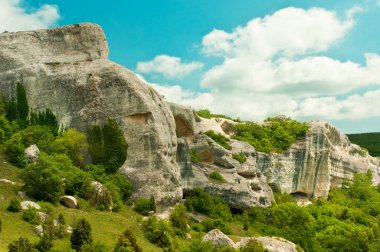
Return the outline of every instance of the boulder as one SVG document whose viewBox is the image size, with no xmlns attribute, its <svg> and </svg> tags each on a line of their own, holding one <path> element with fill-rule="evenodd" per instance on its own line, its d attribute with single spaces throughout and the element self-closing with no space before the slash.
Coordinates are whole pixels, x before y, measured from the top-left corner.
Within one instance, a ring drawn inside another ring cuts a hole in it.
<svg viewBox="0 0 380 252">
<path fill-rule="evenodd" d="M 247 244 L 251 239 L 256 240 L 262 242 L 264 248 L 268 250 L 270 252 L 300 252 L 297 248 L 296 244 L 285 239 L 278 237 L 269 237 L 263 236 L 265 237 L 246 237 L 242 238 L 240 242 L 235 243 L 235 248 L 241 248 L 247 245 Z"/>
<path fill-rule="evenodd" d="M 66 232 L 69 234 L 71 234 L 73 230 L 71 226 L 68 225 L 66 229 Z"/>
<path fill-rule="evenodd" d="M 226 235 L 218 229 L 214 229 L 210 231 L 202 238 L 202 241 L 209 241 L 216 247 L 223 247 L 227 246 L 234 247 L 235 245 L 235 243 Z"/>
<path fill-rule="evenodd" d="M 36 147 L 38 146 L 34 144 L 25 149 L 24 153 L 25 161 L 26 159 L 28 163 L 29 162 L 33 163 L 37 161 L 39 152 L 40 152 L 38 147 Z"/>
<path fill-rule="evenodd" d="M 46 213 L 42 212 L 38 212 L 37 215 L 38 213 L 41 223 L 44 223 L 48 217 L 48 215 Z"/>
<path fill-rule="evenodd" d="M 86 194 L 86 198 L 90 201 L 93 206 L 99 207 L 106 208 L 106 210 L 112 211 L 113 207 L 113 204 L 111 192 L 99 182 L 97 181 L 93 181 L 90 183 L 91 189 L 87 195 Z"/>
<path fill-rule="evenodd" d="M 43 226 L 41 225 L 37 225 L 39 226 L 35 226 L 34 230 L 37 235 L 39 236 L 43 236 L 44 232 Z"/>
<path fill-rule="evenodd" d="M 16 182 L 6 179 L 0 179 L 0 182 L 7 183 L 12 185 L 16 185 Z"/>
<path fill-rule="evenodd" d="M 76 198 L 72 196 L 66 196 L 68 195 L 61 197 L 60 199 L 60 203 L 69 208 L 77 208 L 78 206 L 77 200 Z"/>
<path fill-rule="evenodd" d="M 23 210 L 27 210 L 29 208 L 34 208 L 38 210 L 42 209 L 41 208 L 38 204 L 32 201 L 23 201 L 19 204 L 21 205 L 21 209 Z"/>
<path fill-rule="evenodd" d="M 24 32 L 10 32 L 0 34 L 0 93 L 6 97 L 14 96 L 16 92 L 16 86 L 18 82 L 24 86 L 30 109 L 36 112 L 50 109 L 57 118 L 59 125 L 65 128 L 75 128 L 84 133 L 90 125 L 101 125 L 111 118 L 116 120 L 128 143 L 128 158 L 119 171 L 132 181 L 136 189 L 133 197 L 150 197 L 152 193 L 159 205 L 173 205 L 182 198 L 182 193 L 179 168 L 176 162 L 177 137 L 174 118 L 169 106 L 156 91 L 140 77 L 126 68 L 112 62 L 108 58 L 108 47 L 106 38 L 99 25 L 88 23 L 82 23 L 49 29 Z"/>
</svg>

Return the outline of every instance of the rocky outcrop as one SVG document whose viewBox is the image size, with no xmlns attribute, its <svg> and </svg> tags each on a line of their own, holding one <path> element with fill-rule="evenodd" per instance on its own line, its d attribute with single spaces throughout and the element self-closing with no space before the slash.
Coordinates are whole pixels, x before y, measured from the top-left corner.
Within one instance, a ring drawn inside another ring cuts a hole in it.
<svg viewBox="0 0 380 252">
<path fill-rule="evenodd" d="M 364 173 L 371 169 L 373 177 L 373 184 L 379 183 L 380 179 L 380 159 L 369 156 L 363 157 L 360 154 L 360 147 L 351 143 L 346 135 L 340 133 L 338 129 L 331 125 L 325 122 L 312 122 L 305 139 L 294 144 L 285 152 L 278 154 L 274 153 L 268 154 L 258 152 L 254 155 L 255 163 L 254 170 L 258 169 L 266 176 L 268 183 L 276 185 L 284 192 L 302 195 L 309 198 L 316 197 L 327 197 L 331 187 L 340 186 L 344 178 L 353 179 L 353 174 L 357 172 Z"/>
<path fill-rule="evenodd" d="M 213 245 L 214 247 L 218 247 L 218 248 L 227 246 L 234 247 L 235 245 L 235 243 L 226 235 L 218 229 L 214 229 L 210 231 L 202 238 L 202 241 L 210 241 Z"/>
<path fill-rule="evenodd" d="M 195 133 L 193 137 L 183 137 L 178 140 L 177 158 L 179 163 L 181 172 L 183 189 L 185 193 L 195 188 L 201 188 L 210 194 L 218 196 L 225 200 L 232 208 L 247 209 L 253 206 L 270 206 L 274 199 L 272 191 L 266 182 L 266 178 L 258 170 L 252 171 L 252 164 L 246 177 L 243 176 L 237 172 L 244 170 L 239 162 L 232 158 L 232 152 L 235 149 L 239 149 L 238 153 L 240 153 L 239 145 L 248 148 L 247 154 L 251 154 L 255 150 L 251 146 L 243 142 L 235 143 L 231 152 L 225 149 L 210 138 L 202 133 L 209 130 L 213 130 L 226 136 L 231 132 L 227 130 L 233 125 L 232 121 L 220 118 L 212 119 L 196 118 L 192 110 L 181 106 L 175 106 L 171 105 L 174 115 L 182 115 L 182 118 L 186 118 L 185 122 L 189 125 L 195 124 Z M 209 177 L 212 172 L 218 172 L 223 176 L 224 182 L 213 181 Z M 192 163 L 190 156 L 190 152 L 196 156 L 197 161 Z"/>
<path fill-rule="evenodd" d="M 268 250 L 270 252 L 300 252 L 300 251 L 294 243 L 282 238 L 278 237 L 269 237 L 266 236 L 262 237 L 246 237 L 242 238 L 240 242 L 235 243 L 235 248 L 241 248 L 247 245 L 250 240 L 252 239 L 256 241 L 258 241 L 262 243 L 264 248 Z"/>
<path fill-rule="evenodd" d="M 60 125 L 64 127 L 74 127 L 85 132 L 90 125 L 102 124 L 109 118 L 115 118 L 123 131 L 129 146 L 128 153 L 128 158 L 121 170 L 134 184 L 136 191 L 135 196 L 143 196 L 148 197 L 153 194 L 158 204 L 167 205 L 176 202 L 182 198 L 182 194 L 179 169 L 176 160 L 177 138 L 174 118 L 167 103 L 162 100 L 161 96 L 134 73 L 108 60 L 108 48 L 105 36 L 102 30 L 97 24 L 84 23 L 51 29 L 26 32 L 6 33 L 0 34 L 0 92 L 7 97 L 14 96 L 17 82 L 22 83 L 25 88 L 29 106 L 34 111 L 40 111 L 49 108 L 56 116 Z"/>
</svg>

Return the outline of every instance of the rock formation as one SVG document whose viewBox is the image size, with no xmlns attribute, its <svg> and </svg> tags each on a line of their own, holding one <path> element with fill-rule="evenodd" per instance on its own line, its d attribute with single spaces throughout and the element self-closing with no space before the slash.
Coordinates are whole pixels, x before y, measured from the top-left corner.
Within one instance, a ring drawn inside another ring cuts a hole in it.
<svg viewBox="0 0 380 252">
<path fill-rule="evenodd" d="M 105 36 L 101 28 L 94 24 L 84 23 L 51 29 L 26 32 L 6 33 L 0 34 L 0 92 L 7 97 L 14 96 L 17 82 L 22 83 L 26 91 L 29 107 L 34 111 L 44 110 L 48 107 L 56 116 L 61 126 L 68 127 L 74 127 L 84 132 L 91 125 L 104 123 L 108 118 L 116 119 L 123 131 L 129 145 L 127 161 L 121 169 L 122 173 L 134 182 L 136 190 L 135 196 L 144 196 L 149 197 L 152 193 L 158 202 L 167 205 L 175 202 L 182 198 L 180 175 L 176 159 L 177 142 L 174 119 L 169 107 L 156 92 L 136 75 L 127 69 L 108 60 L 108 47 Z"/>
<path fill-rule="evenodd" d="M 380 160 L 369 156 L 364 157 L 360 156 L 360 147 L 350 143 L 347 137 L 339 132 L 335 127 L 323 122 L 311 123 L 311 127 L 305 139 L 294 144 L 286 152 L 269 154 L 258 152 L 246 142 L 230 140 L 231 150 L 226 150 L 204 134 L 209 129 L 231 138 L 235 122 L 226 119 L 216 118 L 206 119 L 198 117 L 191 108 L 165 102 L 161 96 L 140 77 L 127 69 L 108 60 L 108 47 L 103 31 L 95 24 L 84 23 L 45 30 L 0 34 L 0 92 L 7 97 L 15 96 L 17 82 L 21 83 L 25 89 L 30 109 L 35 112 L 50 109 L 63 127 L 74 127 L 84 132 L 92 125 L 101 124 L 112 118 L 117 121 L 129 145 L 127 161 L 119 170 L 133 182 L 135 190 L 134 197 L 147 197 L 154 196 L 158 206 L 172 205 L 180 200 L 184 191 L 199 187 L 212 194 L 220 196 L 234 208 L 248 208 L 252 206 L 270 206 L 273 199 L 272 188 L 268 185 L 279 187 L 282 192 L 295 193 L 304 202 L 313 197 L 326 197 L 331 187 L 340 185 L 345 177 L 351 179 L 355 172 L 372 171 L 374 185 L 380 181 Z M 224 182 L 211 181 L 209 177 L 212 172 L 218 172 L 224 177 Z M 242 164 L 232 158 L 232 153 L 243 153 L 247 160 Z M 199 160 L 191 163 L 191 151 L 197 152 Z"/>
</svg>

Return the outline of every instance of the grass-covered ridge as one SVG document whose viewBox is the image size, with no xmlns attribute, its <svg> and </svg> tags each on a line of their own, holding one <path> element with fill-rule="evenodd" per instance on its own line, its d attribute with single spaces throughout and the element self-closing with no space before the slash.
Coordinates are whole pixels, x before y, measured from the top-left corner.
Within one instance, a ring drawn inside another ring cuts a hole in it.
<svg viewBox="0 0 380 252">
<path fill-rule="evenodd" d="M 232 138 L 237 140 L 244 141 L 252 145 L 257 151 L 266 152 L 275 152 L 279 153 L 284 151 L 297 141 L 304 138 L 309 128 L 308 124 L 299 122 L 286 117 L 279 116 L 281 117 L 272 117 L 265 120 L 263 124 L 261 124 L 250 122 L 239 123 L 234 126 L 234 134 Z"/>
<path fill-rule="evenodd" d="M 349 134 L 347 135 L 352 143 L 356 144 L 367 149 L 369 153 L 371 156 L 380 157 L 380 132 L 378 133 L 369 133 L 353 134 Z"/>
</svg>

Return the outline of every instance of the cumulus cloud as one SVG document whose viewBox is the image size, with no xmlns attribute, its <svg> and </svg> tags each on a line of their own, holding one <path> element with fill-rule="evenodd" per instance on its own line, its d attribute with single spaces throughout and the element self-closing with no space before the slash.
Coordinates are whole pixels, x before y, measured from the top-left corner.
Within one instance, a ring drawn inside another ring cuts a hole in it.
<svg viewBox="0 0 380 252">
<path fill-rule="evenodd" d="M 373 116 L 374 112 L 367 110 L 367 105 L 358 106 L 377 93 L 367 93 L 362 96 L 351 96 L 340 101 L 335 96 L 345 97 L 347 93 L 363 88 L 380 84 L 380 56 L 370 52 L 364 55 L 366 61 L 363 65 L 350 61 L 342 61 L 322 55 L 328 50 L 339 44 L 355 24 L 355 14 L 364 11 L 357 6 L 347 11 L 345 18 L 339 18 L 336 13 L 325 9 L 313 8 L 307 10 L 296 8 L 285 8 L 263 18 L 256 18 L 250 21 L 244 26 L 238 27 L 231 32 L 220 30 L 214 30 L 202 38 L 203 54 L 210 56 L 223 58 L 223 62 L 210 69 L 204 74 L 201 85 L 210 89 L 214 100 L 212 106 L 219 112 L 255 120 L 259 120 L 271 115 L 282 114 L 307 117 L 312 116 L 326 118 L 360 118 Z M 355 108 L 363 108 L 361 113 L 356 112 Z M 338 105 L 333 109 L 334 103 Z"/>
<path fill-rule="evenodd" d="M 58 7 L 54 5 L 47 4 L 43 5 L 39 8 L 34 10 L 30 10 L 24 7 L 23 6 L 23 0 L 0 0 L 0 31 L 21 31 L 38 29 L 47 28 L 53 25 L 57 22 L 60 17 Z"/>
<path fill-rule="evenodd" d="M 166 55 L 157 55 L 153 60 L 146 62 L 138 62 L 137 67 L 137 71 L 141 73 L 156 73 L 161 74 L 168 78 L 176 78 L 184 76 L 189 74 L 194 71 L 203 67 L 203 64 L 199 62 L 183 63 L 180 58 Z"/>
</svg>

